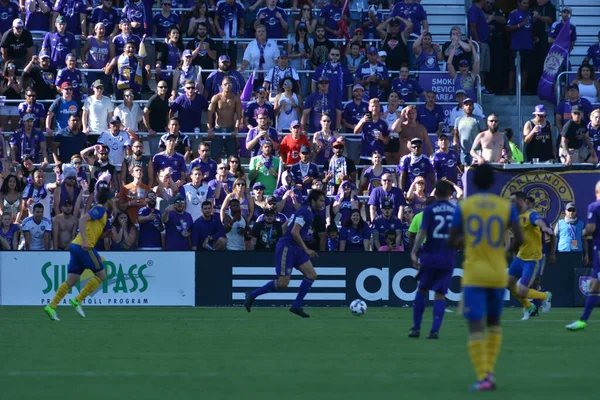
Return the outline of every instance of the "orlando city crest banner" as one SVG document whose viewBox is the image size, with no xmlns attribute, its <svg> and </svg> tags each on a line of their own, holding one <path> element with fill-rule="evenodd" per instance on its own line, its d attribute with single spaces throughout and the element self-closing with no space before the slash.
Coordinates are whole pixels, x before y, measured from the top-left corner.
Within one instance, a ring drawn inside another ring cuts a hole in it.
<svg viewBox="0 0 600 400">
<path fill-rule="evenodd" d="M 498 168 L 495 172 L 495 183 L 490 192 L 509 199 L 511 193 L 522 190 L 526 195 L 534 198 L 536 202 L 535 210 L 553 226 L 559 219 L 563 218 L 566 204 L 572 202 L 576 203 L 577 214 L 581 219 L 585 220 L 587 212 L 587 205 L 595 200 L 594 189 L 596 183 L 600 178 L 600 170 L 590 169 L 583 170 L 551 169 L 506 169 Z M 470 196 L 478 192 L 473 183 L 474 168 L 469 168 L 463 177 L 463 182 L 465 189 L 465 196 Z"/>
<path fill-rule="evenodd" d="M 571 46 L 570 35 L 570 19 L 564 24 L 555 41 L 551 47 L 545 60 L 543 68 L 543 72 L 538 85 L 538 95 L 541 99 L 556 103 L 557 101 L 554 89 L 554 84 L 560 68 L 568 54 Z"/>
</svg>

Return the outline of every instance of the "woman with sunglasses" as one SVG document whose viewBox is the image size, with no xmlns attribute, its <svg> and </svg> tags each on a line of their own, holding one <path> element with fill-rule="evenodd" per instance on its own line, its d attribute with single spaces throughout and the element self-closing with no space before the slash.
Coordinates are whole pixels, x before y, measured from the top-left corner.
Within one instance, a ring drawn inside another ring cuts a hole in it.
<svg viewBox="0 0 600 400">
<path fill-rule="evenodd" d="M 71 158 L 71 165 L 76 171 L 77 183 L 83 186 L 84 181 L 86 185 L 87 186 L 88 181 L 87 175 L 86 168 L 82 168 L 82 157 L 78 154 L 74 154 Z"/>
<path fill-rule="evenodd" d="M 186 82 L 193 81 L 196 83 L 196 89 L 198 93 L 203 93 L 204 90 L 202 82 L 202 70 L 200 66 L 192 64 L 194 59 L 200 51 L 200 46 L 193 51 L 188 49 L 183 51 L 181 59 L 181 66 L 173 73 L 171 98 L 174 100 L 177 96 L 186 94 L 185 87 Z"/>
<path fill-rule="evenodd" d="M 20 213 L 21 207 L 22 192 L 24 187 L 17 177 L 17 176 L 11 174 L 7 176 L 2 185 L 0 191 L 0 214 L 5 215 L 10 215 L 13 222 L 20 223 L 21 217 Z"/>
<path fill-rule="evenodd" d="M 352 209 L 350 213 L 350 217 L 343 225 L 340 231 L 340 242 L 339 251 L 360 252 L 364 251 L 366 252 L 371 251 L 370 241 L 371 235 L 371 230 L 367 223 L 362 218 L 358 209 Z"/>
<path fill-rule="evenodd" d="M 350 219 L 352 210 L 359 208 L 359 202 L 357 197 L 354 192 L 355 187 L 351 182 L 347 181 L 343 181 L 339 187 L 338 192 L 334 200 L 332 210 L 334 216 L 340 213 L 341 216 L 340 221 L 340 225 L 345 225 L 348 220 Z"/>
<path fill-rule="evenodd" d="M 424 177 L 418 175 L 412 183 L 406 195 L 407 202 L 412 208 L 417 213 L 418 213 L 424 210 L 426 201 L 428 196 L 426 192 L 426 182 Z"/>
<path fill-rule="evenodd" d="M 168 86 L 167 93 L 172 93 L 173 83 L 173 71 L 177 69 L 180 64 L 180 62 L 184 48 L 180 35 L 180 30 L 176 27 L 171 27 L 168 31 L 164 42 L 162 43 L 158 41 L 156 43 L 156 66 L 155 64 L 156 79 L 157 83 L 162 80 L 166 81 Z"/>
<path fill-rule="evenodd" d="M 360 182 L 359 187 L 361 191 L 367 190 L 369 197 L 373 189 L 381 186 L 381 179 L 382 175 L 386 173 L 393 174 L 393 171 L 383 167 L 382 164 L 383 159 L 382 154 L 378 151 L 373 151 L 371 159 L 373 165 L 363 170 L 363 173 Z"/>
<path fill-rule="evenodd" d="M 469 37 L 468 43 L 471 48 L 471 51 L 473 55 L 473 66 L 471 71 L 469 71 L 470 67 L 469 61 L 465 59 L 459 60 L 458 67 L 458 73 L 453 63 L 454 57 L 456 52 L 456 48 L 452 50 L 448 59 L 448 72 L 450 76 L 454 81 L 455 92 L 459 90 L 464 90 L 469 98 L 473 99 L 476 96 L 477 78 L 480 72 L 480 63 L 477 51 L 470 38 Z"/>
<path fill-rule="evenodd" d="M 302 101 L 300 96 L 298 93 L 298 88 L 295 80 L 290 77 L 287 77 L 282 80 L 276 97 L 274 101 L 274 111 L 277 118 L 277 128 L 279 132 L 288 133 L 290 132 L 290 126 L 293 121 L 299 121 L 302 114 Z"/>
<path fill-rule="evenodd" d="M 297 71 L 310 69 L 309 61 L 312 55 L 312 51 L 314 43 L 313 39 L 309 36 L 308 25 L 303 22 L 296 25 L 296 32 L 289 42 L 287 48 L 290 66 Z M 299 73 L 300 78 L 301 92 L 304 98 L 309 94 L 310 83 L 311 81 L 310 74 L 304 73 Z M 316 18 L 315 21 L 314 19 L 316 27 Z M 308 5 L 303 7 L 309 7 Z"/>
<path fill-rule="evenodd" d="M 259 216 L 263 214 L 267 204 L 267 198 L 265 195 L 265 188 L 264 184 L 258 182 L 253 185 L 253 194 L 254 210 L 252 220 L 256 220 Z"/>
<path fill-rule="evenodd" d="M 7 100 L 21 100 L 22 80 L 16 71 L 16 63 L 12 60 L 6 60 L 0 83 L 0 96 L 5 96 Z M 12 130 L 16 130 L 19 123 L 19 113 L 17 103 L 6 103 L 1 105 L 0 110 L 0 125 L 5 131 L 9 130 L 9 122 Z M 3 145 L 2 148 L 6 154 L 6 149 Z M 3 159 L 6 155 L 5 153 Z"/>
<path fill-rule="evenodd" d="M 232 187 L 236 179 L 240 179 L 245 180 L 246 178 L 246 173 L 242 165 L 241 166 L 240 158 L 236 156 L 230 156 L 228 160 L 228 174 L 227 178 L 231 183 Z"/>
<path fill-rule="evenodd" d="M 329 161 L 333 154 L 333 143 L 338 139 L 339 135 L 338 131 L 333 131 L 331 127 L 332 123 L 332 120 L 329 114 L 324 113 L 321 116 L 320 122 L 321 126 L 321 130 L 315 133 L 313 137 L 312 152 L 314 158 L 314 162 L 318 165 L 328 165 Z"/>
<path fill-rule="evenodd" d="M 313 15 L 311 5 L 307 3 L 301 7 L 299 15 L 296 18 L 294 22 L 294 27 L 297 31 L 299 25 L 304 24 L 308 34 L 312 36 L 315 30 L 317 23 L 317 18 Z"/>
<path fill-rule="evenodd" d="M 226 197 L 221 207 L 220 214 L 221 221 L 223 222 L 230 203 L 232 199 L 236 199 L 240 202 L 240 206 L 242 213 L 242 215 L 245 219 L 247 223 L 251 217 L 254 213 L 254 202 L 247 189 L 247 185 L 245 180 L 237 178 L 235 181 L 231 192 Z"/>
</svg>

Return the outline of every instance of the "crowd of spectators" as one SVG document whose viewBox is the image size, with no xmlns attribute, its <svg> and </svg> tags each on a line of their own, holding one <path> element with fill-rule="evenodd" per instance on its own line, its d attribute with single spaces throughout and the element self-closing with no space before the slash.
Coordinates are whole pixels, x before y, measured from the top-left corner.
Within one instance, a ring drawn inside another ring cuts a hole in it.
<svg viewBox="0 0 600 400">
<path fill-rule="evenodd" d="M 553 18 L 551 3 L 541 0 L 530 9 L 529 0 L 518 0 L 518 9 L 506 15 L 489 0 L 475 0 L 468 12 L 468 33 L 454 26 L 449 33 L 449 41 L 440 46 L 429 33 L 426 9 L 416 0 L 382 2 L 373 0 L 357 19 L 355 2 L 343 13 L 341 0 L 243 3 L 238 0 L 222 0 L 217 3 L 170 0 L 90 3 L 36 0 L 21 4 L 1 2 L 11 26 L 0 26 L 4 67 L 0 84 L 0 126 L 8 135 L 0 141 L 2 167 L 0 201 L 2 245 L 7 249 L 47 250 L 66 249 L 77 231 L 77 218 L 92 207 L 94 185 L 102 174 L 110 172 L 112 188 L 118 192 L 118 213 L 112 216 L 109 235 L 97 244 L 100 250 L 152 249 L 181 250 L 271 250 L 287 227 L 286 222 L 312 189 L 325 190 L 329 196 L 324 209 L 319 211 L 306 243 L 320 251 L 404 251 L 418 229 L 419 214 L 430 200 L 436 181 L 445 179 L 455 187 L 454 200 L 462 198 L 461 173 L 473 163 L 507 163 L 528 160 L 597 163 L 600 146 L 600 110 L 592 108 L 598 97 L 598 51 L 591 50 L 555 112 L 561 140 L 554 141 L 545 106 L 536 106 L 524 127 L 524 149 L 517 148 L 511 131 L 500 131 L 497 114 L 485 114 L 475 95 L 478 83 L 484 93 L 500 93 L 498 75 L 509 50 L 501 44 L 510 36 L 512 51 L 521 51 L 524 72 L 534 72 L 538 39 L 528 46 L 528 38 L 538 38 L 536 23 L 549 26 L 546 42 L 550 44 L 562 25 Z M 455 102 L 447 127 L 435 91 L 425 91 L 409 71 L 446 71 L 455 83 Z M 252 39 L 246 46 L 234 40 L 243 36 Z M 36 33 L 47 30 L 41 41 L 34 43 Z M 340 41 L 349 25 L 349 41 Z M 571 10 L 562 10 L 563 23 Z"/>
</svg>

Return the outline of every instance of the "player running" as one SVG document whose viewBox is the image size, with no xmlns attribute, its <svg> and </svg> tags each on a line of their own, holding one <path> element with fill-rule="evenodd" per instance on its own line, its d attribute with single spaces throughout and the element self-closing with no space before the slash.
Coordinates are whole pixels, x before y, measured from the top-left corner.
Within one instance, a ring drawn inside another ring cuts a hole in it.
<svg viewBox="0 0 600 400">
<path fill-rule="evenodd" d="M 417 270 L 418 290 L 415 297 L 413 311 L 413 325 L 408 336 L 412 338 L 418 338 L 420 334 L 421 323 L 429 290 L 435 291 L 433 310 L 433 322 L 428 339 L 439 339 L 439 332 L 445 312 L 445 297 L 451 280 L 456 258 L 456 251 L 448 247 L 446 242 L 449 234 L 455 207 L 449 200 L 452 194 L 453 188 L 448 182 L 440 180 L 435 187 L 435 195 L 436 201 L 424 209 L 421 225 L 415 240 L 411 255 L 413 265 Z M 421 246 L 425 237 L 427 240 L 421 248 Z"/>
<path fill-rule="evenodd" d="M 550 312 L 552 292 L 541 292 L 530 287 L 540 272 L 542 261 L 542 231 L 550 236 L 554 236 L 554 232 L 537 213 L 528 207 L 525 193 L 520 190 L 511 194 L 510 198 L 512 203 L 515 205 L 519 213 L 519 221 L 523 232 L 524 242 L 510 266 L 509 271 L 508 288 L 510 291 L 524 307 L 524 315 L 522 320 L 528 320 L 532 313 L 536 312 L 536 306 L 531 303 L 529 299 L 542 300 L 542 312 Z"/>
<path fill-rule="evenodd" d="M 86 297 L 95 291 L 106 278 L 103 262 L 98 253 L 94 248 L 98 240 L 102 238 L 107 222 L 107 215 L 113 208 L 112 200 L 115 194 L 104 180 L 99 180 L 96 189 L 96 196 L 97 204 L 79 219 L 79 232 L 72 242 L 69 248 L 70 258 L 67 280 L 60 285 L 52 301 L 44 309 L 51 320 L 60 321 L 56 309 L 59 303 L 79 280 L 80 276 L 86 269 L 90 269 L 96 275 L 89 280 L 76 298 L 70 299 L 70 303 L 81 317 L 85 318 L 85 314 L 82 308 L 81 304 Z"/>
<path fill-rule="evenodd" d="M 289 284 L 293 268 L 297 269 L 303 273 L 304 277 L 302 281 L 296 298 L 289 311 L 303 318 L 310 318 L 309 314 L 303 312 L 302 302 L 308 292 L 317 278 L 317 274 L 310 259 L 317 257 L 317 253 L 306 246 L 304 240 L 313 223 L 314 212 L 323 208 L 325 203 L 325 193 L 318 190 L 312 190 L 308 196 L 307 202 L 288 220 L 288 228 L 281 239 L 277 242 L 275 260 L 278 279 L 269 282 L 262 287 L 246 294 L 245 306 L 247 311 L 251 313 L 251 308 L 255 299 L 263 294 L 287 288 Z"/>
<path fill-rule="evenodd" d="M 589 294 L 586 300 L 584 311 L 580 319 L 566 326 L 566 329 L 573 331 L 581 330 L 586 328 L 588 324 L 588 320 L 593 310 L 596 306 L 598 302 L 600 291 L 600 229 L 597 229 L 600 222 L 600 180 L 595 185 L 595 192 L 596 200 L 588 205 L 587 221 L 583 231 L 583 236 L 592 234 L 593 244 L 593 271 L 592 276 L 589 282 Z"/>
<path fill-rule="evenodd" d="M 511 249 L 517 249 L 523 241 L 523 237 L 516 208 L 508 201 L 496 195 L 487 192 L 494 183 L 493 168 L 486 164 L 475 167 L 474 184 L 482 192 L 468 197 L 459 204 L 455 210 L 448 244 L 454 248 L 464 247 L 463 276 L 463 313 L 469 323 L 469 336 L 468 349 L 477 377 L 477 382 L 471 386 L 470 391 L 486 391 L 495 389 L 494 367 L 499 353 L 502 339 L 500 324 L 506 280 L 507 261 L 503 241 L 504 235 L 510 227 L 513 231 L 514 238 Z M 487 321 L 487 334 L 484 335 L 484 326 Z"/>
</svg>

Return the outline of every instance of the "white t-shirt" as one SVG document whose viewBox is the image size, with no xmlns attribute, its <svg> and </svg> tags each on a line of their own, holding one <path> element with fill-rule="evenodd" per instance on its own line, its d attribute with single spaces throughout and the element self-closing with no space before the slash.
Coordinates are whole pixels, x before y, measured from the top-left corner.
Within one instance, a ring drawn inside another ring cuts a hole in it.
<svg viewBox="0 0 600 400">
<path fill-rule="evenodd" d="M 230 232 L 226 233 L 227 239 L 227 243 L 226 250 L 241 251 L 245 250 L 245 242 L 244 244 L 245 235 L 241 235 L 237 232 L 239 228 L 246 228 L 246 220 L 242 217 L 240 221 L 233 222 Z M 230 217 L 232 216 L 228 214 Z"/>
<path fill-rule="evenodd" d="M 114 108 L 113 104 L 109 97 L 103 96 L 101 100 L 96 99 L 95 96 L 90 96 L 84 101 L 83 110 L 88 111 L 88 126 L 91 133 L 100 133 L 108 129 L 109 112 L 113 112 Z"/>
<path fill-rule="evenodd" d="M 264 57 L 264 63 L 261 69 L 268 71 L 275 66 L 275 62 L 279 56 L 280 52 L 276 41 L 271 39 L 267 39 L 263 53 Z M 243 59 L 249 63 L 248 70 L 258 69 L 260 64 L 260 50 L 256 38 L 249 43 L 244 53 Z"/>
<path fill-rule="evenodd" d="M 32 216 L 25 218 L 22 224 L 22 231 L 30 233 L 31 240 L 30 249 L 33 250 L 45 250 L 44 245 L 44 236 L 45 232 L 52 232 L 52 224 L 50 220 L 44 217 L 38 225 Z"/>
<path fill-rule="evenodd" d="M 121 120 L 121 124 L 122 128 L 126 128 L 133 131 L 137 132 L 139 129 L 139 124 L 143 118 L 143 112 L 138 103 L 134 103 L 131 110 L 122 103 L 114 109 L 114 116 L 118 116 Z"/>
<path fill-rule="evenodd" d="M 183 185 L 183 190 L 185 191 L 186 203 L 186 210 L 192 217 L 193 221 L 196 221 L 202 214 L 201 204 L 207 199 L 210 187 L 206 184 L 199 186 L 201 187 L 196 188 L 190 183 Z"/>
<path fill-rule="evenodd" d="M 449 125 L 453 127 L 457 118 L 465 115 L 464 111 L 461 107 L 461 109 L 457 109 L 457 107 L 453 107 L 450 113 Z M 485 116 L 484 114 L 481 106 L 477 103 L 473 103 L 474 105 L 473 115 L 474 115 L 478 116 L 485 120 Z"/>
<path fill-rule="evenodd" d="M 109 163 L 115 166 L 118 171 L 122 168 L 118 165 L 122 164 L 125 156 L 125 148 L 131 146 L 129 135 L 125 131 L 121 131 L 115 136 L 112 132 L 108 131 L 104 131 L 99 137 L 97 143 L 106 145 L 110 148 L 109 155 Z"/>
<path fill-rule="evenodd" d="M 53 196 L 51 192 L 47 189 L 47 184 L 44 184 L 44 188 L 46 192 L 46 196 L 42 199 L 39 194 L 40 190 L 34 188 L 31 196 L 29 196 L 30 188 L 32 184 L 28 184 L 23 192 L 23 200 L 25 201 L 29 198 L 33 198 L 33 203 L 28 206 L 29 216 L 33 215 L 33 206 L 39 203 L 44 206 L 44 218 L 51 219 L 52 198 Z M 60 190 L 60 186 L 59 188 L 56 190 Z"/>
</svg>

